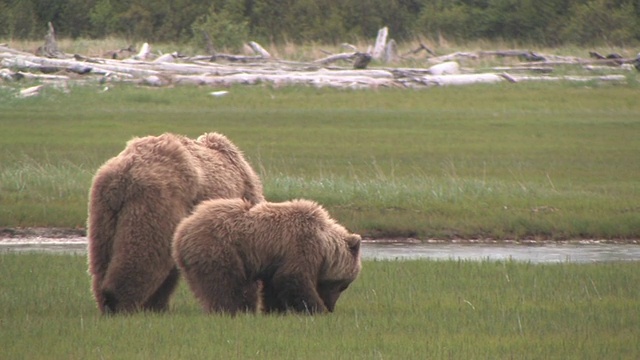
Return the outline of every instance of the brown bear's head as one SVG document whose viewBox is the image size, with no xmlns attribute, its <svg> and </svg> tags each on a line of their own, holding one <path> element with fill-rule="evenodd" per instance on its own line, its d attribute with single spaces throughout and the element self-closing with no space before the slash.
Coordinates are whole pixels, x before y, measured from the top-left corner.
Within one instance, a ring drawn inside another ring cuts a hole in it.
<svg viewBox="0 0 640 360">
<path fill-rule="evenodd" d="M 340 296 L 358 276 L 361 270 L 360 248 L 361 238 L 359 234 L 348 234 L 344 239 L 344 251 L 339 251 L 337 257 L 339 258 L 333 265 L 331 271 L 327 272 L 332 274 L 332 276 L 320 279 L 317 286 L 317 290 L 325 305 L 329 312 L 333 312 L 336 304 Z"/>
</svg>

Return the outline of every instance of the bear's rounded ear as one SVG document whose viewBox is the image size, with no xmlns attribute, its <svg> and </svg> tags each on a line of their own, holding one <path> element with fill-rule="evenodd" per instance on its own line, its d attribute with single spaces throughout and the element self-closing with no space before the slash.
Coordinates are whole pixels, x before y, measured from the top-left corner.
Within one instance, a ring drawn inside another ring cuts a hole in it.
<svg viewBox="0 0 640 360">
<path fill-rule="evenodd" d="M 201 135 L 196 139 L 196 142 L 203 143 L 204 143 L 207 137 L 208 133 L 205 133 Z"/>
<path fill-rule="evenodd" d="M 347 244 L 351 253 L 355 256 L 359 253 L 361 241 L 361 237 L 360 236 L 356 234 L 351 234 L 347 239 Z"/>
</svg>

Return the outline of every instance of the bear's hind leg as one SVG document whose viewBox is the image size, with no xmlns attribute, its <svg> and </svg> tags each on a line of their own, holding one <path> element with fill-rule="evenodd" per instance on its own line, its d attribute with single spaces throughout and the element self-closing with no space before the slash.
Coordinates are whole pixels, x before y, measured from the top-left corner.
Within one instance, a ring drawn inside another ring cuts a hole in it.
<svg viewBox="0 0 640 360">
<path fill-rule="evenodd" d="M 145 309 L 145 306 L 154 293 L 156 293 L 166 279 L 159 277 L 156 271 L 163 271 L 160 273 L 169 273 L 168 269 L 164 271 L 160 270 L 153 271 L 159 266 L 152 267 L 135 261 L 129 261 L 125 263 L 115 261 L 109 269 L 101 290 L 104 301 L 103 305 L 109 309 L 104 313 L 132 313 Z"/>
<path fill-rule="evenodd" d="M 170 271 L 167 277 L 157 290 L 147 300 L 143 305 L 143 309 L 150 311 L 160 312 L 168 310 L 169 301 L 171 296 L 175 289 L 178 282 L 179 277 L 179 273 L 176 267 L 173 267 Z"/>
<path fill-rule="evenodd" d="M 289 310 L 301 313 L 313 314 L 318 313 L 324 313 L 327 309 L 319 295 L 313 282 L 301 275 L 281 275 L 275 274 L 272 280 L 272 284 L 273 290 L 284 307 Z"/>
<path fill-rule="evenodd" d="M 279 295 L 277 291 L 273 286 L 271 279 L 265 278 L 267 279 L 261 279 L 262 289 L 261 299 L 262 311 L 265 313 L 283 313 L 287 311 L 286 305 L 281 302 L 278 296 Z"/>
<path fill-rule="evenodd" d="M 104 315 L 113 315 L 121 313 L 132 313 L 138 311 L 140 308 L 140 302 L 134 300 L 136 296 L 128 293 L 125 289 L 117 288 L 105 287 L 101 292 L 103 312 Z"/>
<path fill-rule="evenodd" d="M 113 299 L 106 299 L 102 291 L 103 283 L 111 261 L 112 248 L 117 224 L 117 213 L 113 211 L 107 202 L 103 197 L 107 191 L 104 187 L 104 176 L 97 176 L 91 190 L 89 206 L 89 215 L 87 224 L 88 238 L 88 263 L 89 267 L 88 271 L 91 276 L 91 289 L 99 310 L 103 315 L 109 310 L 105 308 L 105 304 L 111 303 Z"/>
<path fill-rule="evenodd" d="M 206 262 L 200 263 L 196 266 L 181 266 L 189 286 L 205 312 L 210 313 L 228 313 L 234 315 L 238 312 L 250 311 L 255 312 L 258 306 L 259 285 L 254 281 L 249 283 L 242 269 L 242 265 L 239 260 L 228 257 L 219 259 L 215 262 Z"/>
<path fill-rule="evenodd" d="M 248 281 L 242 276 L 235 275 L 235 276 L 227 274 L 213 278 L 207 287 L 206 291 L 208 300 L 208 305 L 204 308 L 208 312 L 228 313 L 234 315 L 240 312 L 256 312 L 259 302 L 258 296 L 260 291 L 258 283 L 254 281 Z"/>
<path fill-rule="evenodd" d="M 117 313 L 118 305 L 118 300 L 113 292 L 109 291 L 100 291 L 99 302 L 100 300 L 99 306 L 103 315 L 113 315 Z"/>
<path fill-rule="evenodd" d="M 252 313 L 256 313 L 262 311 L 263 304 L 261 299 L 262 295 L 262 283 L 257 281 L 251 281 L 244 287 L 243 292 L 243 301 L 240 305 L 243 307 L 243 311 Z"/>
</svg>

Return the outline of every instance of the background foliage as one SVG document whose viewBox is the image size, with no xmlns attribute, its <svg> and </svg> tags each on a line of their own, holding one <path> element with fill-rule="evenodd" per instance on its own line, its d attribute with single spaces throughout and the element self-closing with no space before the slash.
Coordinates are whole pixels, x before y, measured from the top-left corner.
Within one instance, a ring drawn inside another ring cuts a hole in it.
<svg viewBox="0 0 640 360">
<path fill-rule="evenodd" d="M 388 26 L 392 37 L 397 41 L 405 41 L 421 36 L 432 38 L 444 37 L 451 40 L 502 39 L 548 46 L 564 44 L 591 45 L 634 45 L 640 41 L 640 1 L 632 0 L 401 0 L 174 0 L 0 0 L 0 38 L 23 39 L 40 39 L 46 32 L 46 22 L 53 22 L 59 37 L 124 37 L 131 40 L 155 41 L 185 41 L 202 42 L 202 30 L 208 30 L 216 47 L 237 46 L 239 36 L 248 36 L 252 40 L 269 43 L 310 42 L 338 43 L 373 37 L 381 26 Z"/>
</svg>

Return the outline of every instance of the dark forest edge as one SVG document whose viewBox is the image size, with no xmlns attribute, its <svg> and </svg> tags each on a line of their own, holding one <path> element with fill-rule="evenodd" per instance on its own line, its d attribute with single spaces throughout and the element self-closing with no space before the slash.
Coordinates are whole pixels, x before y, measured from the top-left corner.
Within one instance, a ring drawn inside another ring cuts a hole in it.
<svg viewBox="0 0 640 360">
<path fill-rule="evenodd" d="M 414 0 L 402 1 L 318 0 L 286 1 L 264 0 L 161 0 L 150 2 L 139 0 L 54 0 L 45 2 L 37 0 L 0 0 L 0 38 L 19 40 L 41 39 L 47 30 L 47 22 L 53 22 L 59 37 L 80 38 L 122 37 L 132 41 L 177 42 L 206 47 L 209 39 L 214 48 L 238 49 L 249 38 L 265 44 L 290 42 L 298 44 L 313 42 L 330 43 L 355 42 L 375 36 L 379 28 L 386 26 L 396 41 L 410 41 L 418 38 L 437 39 L 444 38 L 459 42 L 482 39 L 511 41 L 542 46 L 557 46 L 570 44 L 592 46 L 596 45 L 631 46 L 640 43 L 640 2 L 627 0 L 554 0 L 541 3 L 534 0 L 466 0 L 456 1 Z"/>
</svg>

